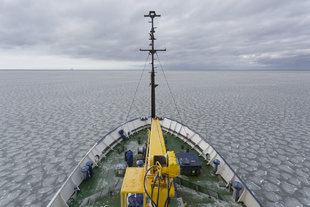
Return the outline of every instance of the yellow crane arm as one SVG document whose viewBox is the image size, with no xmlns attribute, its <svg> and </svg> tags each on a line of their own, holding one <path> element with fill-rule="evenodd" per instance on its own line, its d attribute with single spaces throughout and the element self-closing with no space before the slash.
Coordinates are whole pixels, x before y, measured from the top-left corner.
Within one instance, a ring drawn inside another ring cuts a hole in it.
<svg viewBox="0 0 310 207">
<path fill-rule="evenodd" d="M 146 151 L 146 155 L 144 168 L 132 167 L 127 167 L 122 187 L 121 194 L 122 207 L 127 207 L 127 197 L 130 192 L 130 194 L 134 193 L 139 194 L 143 193 L 144 197 L 144 207 L 148 207 L 152 206 L 159 207 L 168 207 L 168 203 L 167 201 L 169 197 L 175 197 L 175 189 L 172 183 L 174 177 L 178 176 L 180 172 L 180 168 L 178 165 L 174 151 L 166 151 L 165 141 L 164 140 L 162 130 L 158 119 L 152 119 L 151 127 L 151 131 L 148 130 L 148 139 Z"/>
</svg>

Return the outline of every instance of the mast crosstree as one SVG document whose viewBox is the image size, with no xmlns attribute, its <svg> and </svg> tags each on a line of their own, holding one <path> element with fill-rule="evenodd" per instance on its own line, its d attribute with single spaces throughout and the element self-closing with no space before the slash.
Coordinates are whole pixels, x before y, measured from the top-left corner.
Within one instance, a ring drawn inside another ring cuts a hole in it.
<svg viewBox="0 0 310 207">
<path fill-rule="evenodd" d="M 154 19 L 155 17 L 159 17 L 162 15 L 157 15 L 155 11 L 149 11 L 149 13 L 148 15 L 144 15 L 144 17 L 150 17 L 151 19 L 152 20 L 148 23 L 151 23 L 151 27 L 150 34 L 149 32 L 151 42 L 150 44 L 151 48 L 149 49 L 140 49 L 140 51 L 147 51 L 151 54 L 152 58 L 152 62 L 151 63 L 152 67 L 151 78 L 151 117 L 154 118 L 155 118 L 155 107 L 156 109 L 155 102 L 155 89 L 158 84 L 155 84 L 155 79 L 154 60 L 154 54 L 158 51 L 166 51 L 166 49 L 155 49 L 154 44 L 154 40 L 156 40 L 155 35 L 154 37 L 155 30 L 154 23 Z"/>
</svg>

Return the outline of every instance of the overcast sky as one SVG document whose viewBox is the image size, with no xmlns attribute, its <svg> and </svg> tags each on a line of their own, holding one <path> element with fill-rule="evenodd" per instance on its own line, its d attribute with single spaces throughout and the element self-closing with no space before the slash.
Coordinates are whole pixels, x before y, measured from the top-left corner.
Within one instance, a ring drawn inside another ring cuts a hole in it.
<svg viewBox="0 0 310 207">
<path fill-rule="evenodd" d="M 70 1 L 60 0 L 0 0 L 0 69 L 142 69 L 147 55 L 147 52 L 139 52 L 139 48 L 147 48 L 150 25 L 147 18 L 142 17 L 150 10 L 154 10 L 163 17 L 154 20 L 157 27 L 155 35 L 157 39 L 156 44 L 159 48 L 167 48 L 167 52 L 160 52 L 161 61 L 166 69 L 310 69 L 310 0 L 192 0 L 188 1 L 172 0 L 155 1 L 141 0 L 74 0 Z"/>
</svg>

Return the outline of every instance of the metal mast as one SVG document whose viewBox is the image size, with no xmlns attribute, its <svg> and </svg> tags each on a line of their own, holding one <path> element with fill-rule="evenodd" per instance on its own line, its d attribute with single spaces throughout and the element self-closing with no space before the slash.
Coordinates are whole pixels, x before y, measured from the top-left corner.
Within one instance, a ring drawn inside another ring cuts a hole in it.
<svg viewBox="0 0 310 207">
<path fill-rule="evenodd" d="M 150 17 L 151 19 L 152 20 L 148 23 L 151 23 L 151 29 L 149 34 L 150 36 L 151 44 L 150 42 L 151 49 L 140 49 L 140 51 L 148 51 L 152 56 L 152 60 L 151 65 L 152 63 L 151 81 L 151 117 L 154 118 L 155 118 L 155 87 L 159 85 L 155 84 L 155 80 L 154 61 L 154 54 L 158 51 L 166 51 L 166 49 L 154 49 L 154 40 L 156 40 L 156 38 L 154 36 L 155 30 L 154 23 L 153 21 L 155 17 L 159 17 L 162 15 L 157 15 L 155 11 L 149 11 L 149 13 L 148 15 L 144 15 L 144 17 Z"/>
</svg>

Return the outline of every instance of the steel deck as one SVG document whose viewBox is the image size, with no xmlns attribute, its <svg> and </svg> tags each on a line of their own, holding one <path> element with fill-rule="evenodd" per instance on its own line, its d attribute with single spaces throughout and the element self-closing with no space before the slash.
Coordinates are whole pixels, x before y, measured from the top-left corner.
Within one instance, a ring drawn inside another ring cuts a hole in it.
<svg viewBox="0 0 310 207">
<path fill-rule="evenodd" d="M 83 181 L 79 187 L 80 191 L 69 199 L 67 203 L 70 207 L 83 206 L 120 206 L 120 189 L 123 177 L 116 177 L 115 168 L 117 164 L 124 161 L 124 151 L 131 150 L 134 154 L 134 164 L 137 159 L 137 150 L 138 146 L 142 146 L 147 140 L 147 133 L 146 129 L 144 129 L 132 135 L 131 135 L 129 139 L 120 143 L 103 158 L 94 169 L 94 176 L 87 181 Z M 203 157 L 199 157 L 202 164 L 201 174 L 198 176 L 187 176 L 181 175 L 174 181 L 177 189 L 178 197 L 182 197 L 184 203 L 187 203 L 187 207 L 194 206 L 242 206 L 242 204 L 235 202 L 232 197 L 232 192 L 227 189 L 225 181 L 218 175 L 213 175 L 213 167 L 207 164 L 207 163 Z M 184 152 L 188 151 L 197 153 L 194 149 L 177 137 L 163 130 L 167 148 L 176 152 Z M 138 143 L 140 139 L 140 144 Z"/>
</svg>

